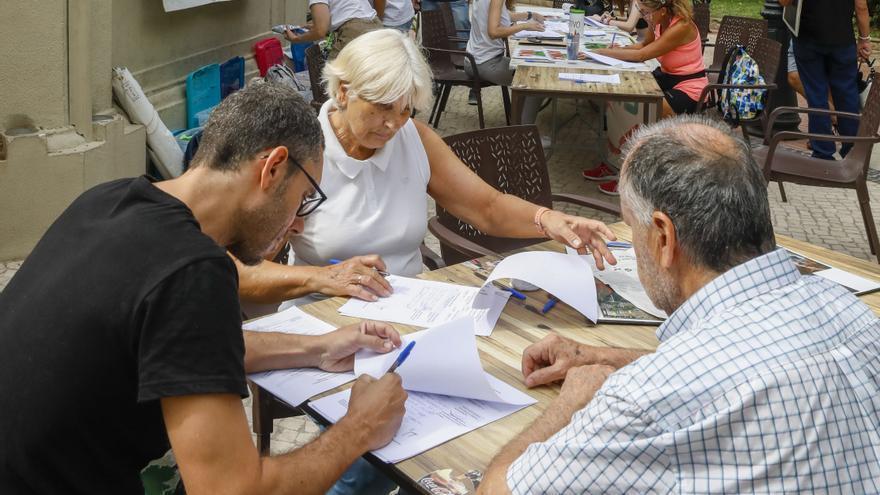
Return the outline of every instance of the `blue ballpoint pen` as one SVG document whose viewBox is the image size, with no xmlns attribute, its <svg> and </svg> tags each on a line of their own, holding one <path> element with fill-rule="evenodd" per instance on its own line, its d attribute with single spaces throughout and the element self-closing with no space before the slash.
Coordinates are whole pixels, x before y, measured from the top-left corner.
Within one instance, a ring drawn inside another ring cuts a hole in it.
<svg viewBox="0 0 880 495">
<path fill-rule="evenodd" d="M 395 372 L 398 367 L 405 361 L 410 354 L 415 344 L 415 341 L 411 341 L 403 350 L 398 356 L 394 363 L 391 366 L 386 373 L 391 373 Z"/>
<path fill-rule="evenodd" d="M 543 307 L 541 311 L 542 314 L 546 314 L 549 311 L 555 306 L 558 301 L 556 297 L 551 295 L 548 300 Z"/>
<path fill-rule="evenodd" d="M 388 277 L 389 273 L 385 271 L 379 270 L 374 267 L 373 269 L 377 271 L 382 277 Z M 333 265 L 338 264 L 342 262 L 342 260 L 336 259 L 329 259 L 329 264 Z"/>
<path fill-rule="evenodd" d="M 505 290 L 511 293 L 513 297 L 514 297 L 520 300 L 526 300 L 526 296 L 520 292 L 515 289 L 511 287 L 502 286 L 503 290 Z"/>
<path fill-rule="evenodd" d="M 632 247 L 632 244 L 627 242 L 619 241 L 607 241 L 606 245 L 611 248 L 628 248 Z"/>
</svg>

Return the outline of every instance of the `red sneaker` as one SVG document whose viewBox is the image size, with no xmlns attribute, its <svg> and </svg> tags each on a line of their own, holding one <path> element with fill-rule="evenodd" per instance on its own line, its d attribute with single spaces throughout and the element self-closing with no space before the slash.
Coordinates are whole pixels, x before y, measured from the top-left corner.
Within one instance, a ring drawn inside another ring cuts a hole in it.
<svg viewBox="0 0 880 495">
<path fill-rule="evenodd" d="M 605 194 L 613 196 L 619 196 L 618 187 L 618 182 L 617 180 L 605 183 L 598 185 L 599 191 Z"/>
<path fill-rule="evenodd" d="M 582 174 L 585 179 L 593 181 L 602 181 L 615 180 L 619 178 L 618 172 L 603 162 L 591 169 L 587 169 L 583 170 Z"/>
</svg>

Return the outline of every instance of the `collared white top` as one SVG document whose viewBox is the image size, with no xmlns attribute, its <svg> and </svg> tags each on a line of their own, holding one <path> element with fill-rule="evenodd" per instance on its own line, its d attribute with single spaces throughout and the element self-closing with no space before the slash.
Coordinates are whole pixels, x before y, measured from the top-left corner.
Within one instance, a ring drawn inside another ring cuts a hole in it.
<svg viewBox="0 0 880 495">
<path fill-rule="evenodd" d="M 327 265 L 330 259 L 345 259 L 358 255 L 377 254 L 382 257 L 390 273 L 406 276 L 415 276 L 423 271 L 419 247 L 427 232 L 427 187 L 430 177 L 430 168 L 424 147 L 414 123 L 410 120 L 381 148 L 366 160 L 358 160 L 347 155 L 331 127 L 328 116 L 332 103 L 328 101 L 322 106 L 319 117 L 325 140 L 323 174 L 320 186 L 327 196 L 327 200 L 314 212 L 305 218 L 304 233 L 291 239 L 296 265 Z"/>
<path fill-rule="evenodd" d="M 376 13 L 368 0 L 309 0 L 309 6 L 316 4 L 327 4 L 330 11 L 331 21 L 331 31 L 335 31 L 344 23 L 352 19 L 371 19 L 376 17 Z"/>
<path fill-rule="evenodd" d="M 545 442 L 532 444 L 507 472 L 507 481 L 512 493 L 880 493 L 880 322 L 869 308 L 841 286 L 816 276 L 801 276 L 782 248 L 728 270 L 693 295 L 657 330 L 660 345 L 655 353 L 641 358 L 611 375 L 587 406 L 573 415 L 571 423 Z"/>
<path fill-rule="evenodd" d="M 387 0 L 382 20 L 384 26 L 396 27 L 411 21 L 414 17 L 415 13 L 411 0 Z M 374 4 L 374 0 L 371 0 L 371 4 Z"/>
<path fill-rule="evenodd" d="M 500 38 L 494 39 L 490 37 L 488 32 L 490 0 L 473 0 L 470 6 L 470 15 L 471 29 L 466 48 L 467 52 L 473 55 L 476 63 L 481 64 L 498 56 L 504 54 L 505 49 L 504 40 Z M 501 11 L 501 25 L 506 27 L 512 25 L 508 9 L 502 4 Z"/>
</svg>

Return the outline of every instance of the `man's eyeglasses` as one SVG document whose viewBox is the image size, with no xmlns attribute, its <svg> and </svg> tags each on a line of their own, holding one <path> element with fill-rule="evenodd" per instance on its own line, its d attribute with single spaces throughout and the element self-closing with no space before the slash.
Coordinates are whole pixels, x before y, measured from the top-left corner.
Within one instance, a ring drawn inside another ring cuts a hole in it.
<svg viewBox="0 0 880 495">
<path fill-rule="evenodd" d="M 305 176 L 314 189 L 313 193 L 304 198 L 297 211 L 295 216 L 302 217 L 307 216 L 315 211 L 327 198 L 326 194 L 321 189 L 318 184 L 310 174 L 305 169 L 300 163 L 288 156 L 287 160 L 294 164 Z M 262 158 L 268 158 L 268 155 Z"/>
</svg>

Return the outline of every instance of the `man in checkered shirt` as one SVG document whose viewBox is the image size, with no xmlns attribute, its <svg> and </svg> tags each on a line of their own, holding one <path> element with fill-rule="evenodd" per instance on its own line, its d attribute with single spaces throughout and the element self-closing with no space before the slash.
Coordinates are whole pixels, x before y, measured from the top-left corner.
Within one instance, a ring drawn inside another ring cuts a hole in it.
<svg viewBox="0 0 880 495">
<path fill-rule="evenodd" d="M 784 250 L 775 248 L 765 182 L 746 145 L 721 124 L 695 117 L 679 117 L 642 129 L 632 139 L 622 172 L 620 187 L 624 221 L 632 227 L 640 278 L 653 302 L 671 316 L 656 332 L 660 343 L 655 353 L 592 347 L 552 335 L 525 350 L 522 370 L 529 387 L 565 378 L 560 395 L 531 426 L 504 448 L 486 472 L 481 493 L 853 493 L 880 493 L 880 394 L 877 387 L 880 368 L 880 323 L 869 308 L 841 286 L 821 278 L 800 275 Z"/>
</svg>

